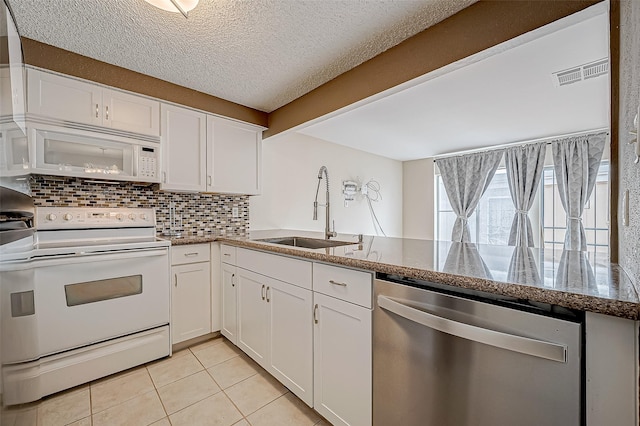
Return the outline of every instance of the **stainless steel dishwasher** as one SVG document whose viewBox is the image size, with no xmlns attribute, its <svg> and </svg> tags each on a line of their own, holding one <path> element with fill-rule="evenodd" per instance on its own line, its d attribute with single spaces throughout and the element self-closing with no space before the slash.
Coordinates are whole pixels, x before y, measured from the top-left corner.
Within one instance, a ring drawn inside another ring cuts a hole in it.
<svg viewBox="0 0 640 426">
<path fill-rule="evenodd" d="M 444 286 L 393 276 L 379 275 L 374 284 L 373 341 L 373 424 L 379 426 L 472 426 L 581 425 L 584 421 L 582 336 L 583 320 L 580 313 L 549 305 L 537 304 L 475 292 L 461 295 Z"/>
</svg>

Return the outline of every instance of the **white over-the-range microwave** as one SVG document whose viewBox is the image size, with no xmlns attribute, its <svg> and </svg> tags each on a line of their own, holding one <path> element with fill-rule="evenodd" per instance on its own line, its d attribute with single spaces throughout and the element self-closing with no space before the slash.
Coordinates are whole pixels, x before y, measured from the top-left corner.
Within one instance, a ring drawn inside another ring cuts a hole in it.
<svg viewBox="0 0 640 426">
<path fill-rule="evenodd" d="M 12 138 L 10 133 L 6 134 L 2 169 L 18 169 L 32 173 L 114 180 L 145 182 L 160 182 L 160 142 L 158 137 L 156 141 L 135 138 L 128 136 L 54 126 L 39 125 L 35 127 L 27 127 L 27 136 Z"/>
</svg>

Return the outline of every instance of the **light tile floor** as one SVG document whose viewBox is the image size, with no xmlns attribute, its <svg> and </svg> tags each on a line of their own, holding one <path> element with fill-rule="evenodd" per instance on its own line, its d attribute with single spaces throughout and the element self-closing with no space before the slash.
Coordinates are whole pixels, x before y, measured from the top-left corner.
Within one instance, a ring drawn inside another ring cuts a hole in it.
<svg viewBox="0 0 640 426">
<path fill-rule="evenodd" d="M 203 425 L 308 426 L 329 424 L 264 370 L 224 338 L 217 338 L 175 353 L 172 357 L 146 364 L 45 398 L 37 402 L 3 409 L 0 419 L 0 426 L 43 426 L 66 425 L 82 426 L 153 425 L 196 426 Z"/>
</svg>

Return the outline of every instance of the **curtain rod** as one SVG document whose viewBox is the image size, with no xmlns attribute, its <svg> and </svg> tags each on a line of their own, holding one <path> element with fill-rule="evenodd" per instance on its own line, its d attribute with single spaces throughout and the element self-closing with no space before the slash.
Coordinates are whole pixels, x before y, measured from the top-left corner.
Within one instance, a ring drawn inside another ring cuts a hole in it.
<svg viewBox="0 0 640 426">
<path fill-rule="evenodd" d="M 518 141 L 487 147 L 460 151 L 453 153 L 449 153 L 433 156 L 434 160 L 465 155 L 474 153 L 487 152 L 503 149 L 516 145 L 520 146 L 542 142 L 546 142 L 546 144 L 550 144 L 555 140 L 565 138 L 590 135 L 598 134 L 604 132 L 609 133 L 609 127 L 599 128 L 586 131 L 576 132 L 529 140 Z"/>
</svg>

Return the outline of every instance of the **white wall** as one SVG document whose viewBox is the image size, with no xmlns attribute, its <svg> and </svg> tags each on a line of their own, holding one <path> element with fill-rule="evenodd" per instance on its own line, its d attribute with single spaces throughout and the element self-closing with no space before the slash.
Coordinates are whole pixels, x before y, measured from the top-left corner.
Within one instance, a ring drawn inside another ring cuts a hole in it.
<svg viewBox="0 0 640 426">
<path fill-rule="evenodd" d="M 328 142 L 306 135 L 290 133 L 263 141 L 262 162 L 263 195 L 250 197 L 250 230 L 283 229 L 324 231 L 325 207 L 318 207 L 318 221 L 312 221 L 313 205 L 318 179 L 318 170 L 323 165 L 327 166 L 330 180 L 331 212 L 338 233 L 376 235 L 366 200 L 351 201 L 345 208 L 342 193 L 342 180 L 358 180 L 365 182 L 372 178 L 380 182 L 382 201 L 372 203 L 375 212 L 387 236 L 402 237 L 403 181 L 402 162 L 382 157 Z M 324 203 L 326 185 L 323 179 L 318 199 L 320 203 Z"/>
<path fill-rule="evenodd" d="M 427 239 L 434 240 L 434 219 L 435 201 L 434 162 L 432 158 L 403 162 L 403 238 Z"/>
</svg>

